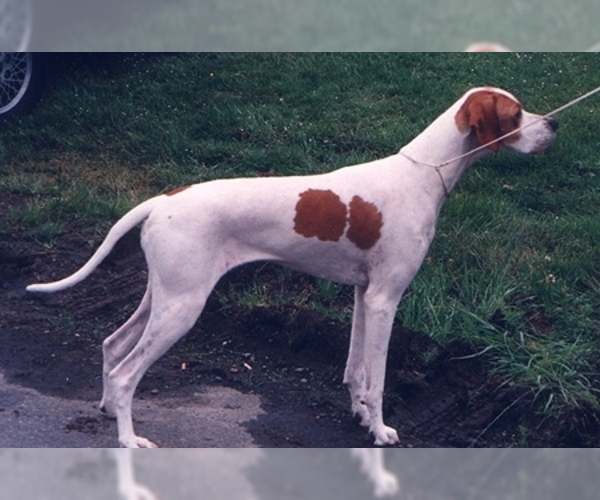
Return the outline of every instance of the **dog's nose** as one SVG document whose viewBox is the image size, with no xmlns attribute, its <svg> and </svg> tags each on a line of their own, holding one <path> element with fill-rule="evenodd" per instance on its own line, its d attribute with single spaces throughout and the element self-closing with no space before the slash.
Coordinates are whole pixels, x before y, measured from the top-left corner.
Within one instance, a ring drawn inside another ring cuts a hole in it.
<svg viewBox="0 0 600 500">
<path fill-rule="evenodd" d="M 546 121 L 546 122 L 551 129 L 555 132 L 559 127 L 559 122 L 556 120 L 552 118 L 548 118 Z"/>
</svg>

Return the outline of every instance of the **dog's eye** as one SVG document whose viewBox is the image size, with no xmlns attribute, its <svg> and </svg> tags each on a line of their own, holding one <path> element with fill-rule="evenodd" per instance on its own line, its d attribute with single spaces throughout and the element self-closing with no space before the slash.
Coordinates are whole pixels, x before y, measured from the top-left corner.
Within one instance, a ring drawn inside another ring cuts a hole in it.
<svg viewBox="0 0 600 500">
<path fill-rule="evenodd" d="M 516 121 L 520 121 L 522 117 L 522 110 L 520 109 L 515 113 L 514 118 Z"/>
</svg>

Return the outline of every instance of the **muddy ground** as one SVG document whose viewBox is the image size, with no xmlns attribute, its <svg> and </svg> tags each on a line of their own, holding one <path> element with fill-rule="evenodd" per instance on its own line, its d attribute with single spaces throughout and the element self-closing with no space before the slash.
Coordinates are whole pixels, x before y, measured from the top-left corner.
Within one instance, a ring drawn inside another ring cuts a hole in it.
<svg viewBox="0 0 600 500">
<path fill-rule="evenodd" d="M 229 303 L 225 308 L 213 295 L 196 327 L 149 370 L 139 387 L 135 398 L 177 405 L 173 394 L 222 385 L 260 397 L 264 415 L 242 423 L 258 447 L 346 447 L 367 446 L 372 442 L 349 412 L 349 398 L 342 381 L 350 327 L 308 310 L 298 310 L 290 305 L 273 310 L 266 307 L 249 308 Z M 87 415 L 73 415 L 66 425 L 70 432 L 92 433 L 106 432 L 96 404 L 101 394 L 101 341 L 133 312 L 145 289 L 146 269 L 135 231 L 127 236 L 91 278 L 71 290 L 47 296 L 31 296 L 23 291 L 26 284 L 57 279 L 70 274 L 88 259 L 92 250 L 89 242 L 97 239 L 93 223 L 82 220 L 69 224 L 48 246 L 34 241 L 29 234 L 8 226 L 13 209 L 25 201 L 20 198 L 0 193 L 0 301 L 0 370 L 8 383 L 25 386 L 48 396 L 92 402 Z M 542 418 L 531 391 L 506 384 L 500 377 L 492 377 L 484 356 L 468 357 L 475 352 L 471 346 L 456 341 L 441 347 L 427 336 L 395 325 L 389 356 L 384 407 L 385 422 L 400 429 L 403 447 L 426 447 L 569 446 L 598 446 L 598 415 L 587 409 L 576 409 L 558 419 Z M 271 265 L 246 266 L 229 274 L 217 287 L 258 276 L 265 285 L 276 278 Z M 311 285 L 311 278 L 299 274 L 290 279 L 289 288 L 300 290 Z M 12 411 L 0 402 L 0 411 Z M 160 444 L 169 446 L 168 437 Z"/>
</svg>

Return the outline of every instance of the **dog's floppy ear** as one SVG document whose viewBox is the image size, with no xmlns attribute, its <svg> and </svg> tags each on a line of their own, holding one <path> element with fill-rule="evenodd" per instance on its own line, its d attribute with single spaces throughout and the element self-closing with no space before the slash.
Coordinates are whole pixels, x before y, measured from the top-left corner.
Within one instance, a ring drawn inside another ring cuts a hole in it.
<svg viewBox="0 0 600 500">
<path fill-rule="evenodd" d="M 480 91 L 472 94 L 467 98 L 459 110 L 455 117 L 455 121 L 458 128 L 463 133 L 470 129 L 474 130 L 480 144 L 485 144 L 501 136 L 501 126 L 497 108 L 497 95 L 492 92 L 484 91 Z M 498 152 L 500 148 L 500 143 L 493 143 L 487 147 L 494 152 Z"/>
</svg>

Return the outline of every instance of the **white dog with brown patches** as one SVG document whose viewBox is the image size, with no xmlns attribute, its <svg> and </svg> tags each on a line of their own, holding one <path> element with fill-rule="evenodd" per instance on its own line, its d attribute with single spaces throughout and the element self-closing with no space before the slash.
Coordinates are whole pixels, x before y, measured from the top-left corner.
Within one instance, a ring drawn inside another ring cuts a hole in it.
<svg viewBox="0 0 600 500">
<path fill-rule="evenodd" d="M 140 222 L 144 222 L 141 239 L 148 266 L 148 286 L 141 303 L 131 318 L 104 342 L 104 391 L 101 407 L 117 417 L 119 441 L 122 447 L 155 447 L 152 442 L 134 433 L 131 411 L 134 392 L 145 371 L 194 325 L 218 279 L 232 268 L 248 262 L 263 260 L 273 261 L 324 278 L 355 287 L 355 303 L 350 345 L 344 380 L 350 390 L 352 409 L 374 436 L 376 445 L 398 444 L 398 433 L 383 422 L 382 403 L 388 344 L 397 305 L 426 256 L 444 199 L 470 164 L 491 151 L 506 149 L 522 153 L 539 153 L 553 143 L 558 122 L 526 112 L 516 98 L 504 90 L 490 88 L 471 89 L 399 153 L 386 158 L 314 176 L 218 180 L 179 189 L 141 203 L 117 222 L 92 258 L 73 275 L 56 283 L 32 285 L 27 290 L 35 292 L 53 292 L 70 287 L 86 278 L 100 264 L 121 237 Z M 476 152 L 470 151 L 510 132 L 517 132 Z"/>
<path fill-rule="evenodd" d="M 369 449 L 355 448 L 350 451 L 360 462 L 361 471 L 368 477 L 373 487 L 374 495 L 378 497 L 391 496 L 399 493 L 400 487 L 397 477 L 385 468 L 382 449 Z M 125 449 L 114 449 L 117 466 L 118 490 L 123 500 L 157 500 L 155 494 L 145 486 L 136 481 L 134 472 L 133 457 L 130 448 Z M 243 498 L 256 498 L 253 494 L 249 493 Z M 209 453 L 213 450 L 207 450 Z"/>
</svg>

